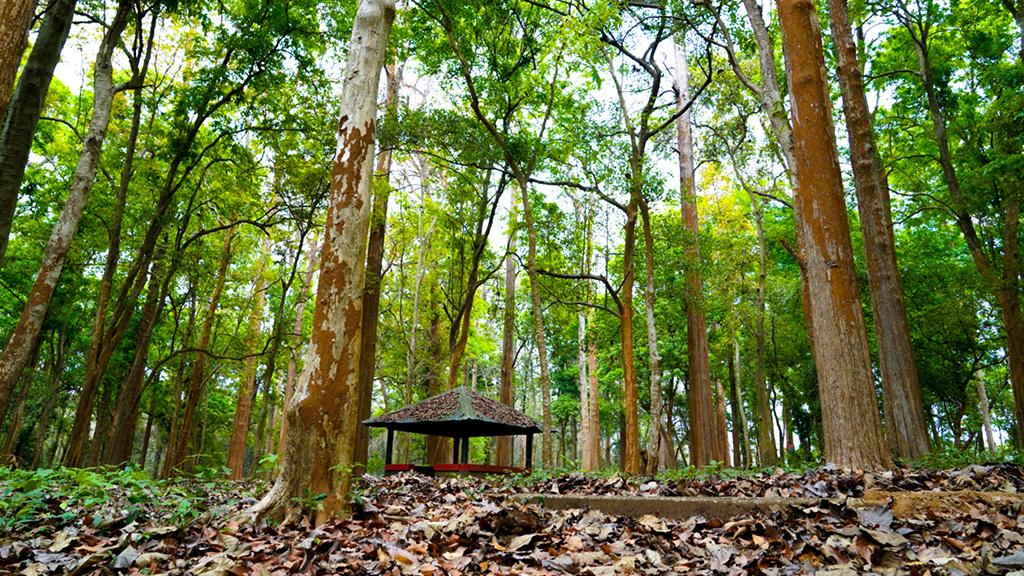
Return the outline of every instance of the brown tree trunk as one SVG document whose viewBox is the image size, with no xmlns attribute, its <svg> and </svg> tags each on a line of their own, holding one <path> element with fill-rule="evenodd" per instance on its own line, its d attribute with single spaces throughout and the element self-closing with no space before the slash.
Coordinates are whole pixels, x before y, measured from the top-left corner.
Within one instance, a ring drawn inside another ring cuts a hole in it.
<svg viewBox="0 0 1024 576">
<path fill-rule="evenodd" d="M 363 301 L 359 385 L 359 412 L 358 419 L 360 423 L 370 417 L 372 402 L 372 391 L 376 362 L 377 331 L 379 318 L 384 246 L 388 202 L 390 193 L 391 151 L 383 148 L 378 152 L 375 173 L 376 184 L 374 189 L 367 254 L 366 273 Z M 386 66 L 387 86 L 385 105 L 388 122 L 398 122 L 398 94 L 402 79 L 402 69 L 392 62 Z M 369 428 L 360 424 L 358 428 L 355 458 L 357 465 L 356 474 L 362 474 L 368 458 L 369 438 Z"/>
<path fill-rule="evenodd" d="M 266 299 L 266 286 L 265 271 L 261 269 L 258 273 L 251 306 L 246 343 L 246 355 L 242 378 L 238 390 L 232 430 L 227 456 L 227 466 L 232 470 L 228 478 L 239 481 L 243 476 L 243 468 L 252 411 L 253 398 L 255 393 L 260 333 L 264 304 Z"/>
<path fill-rule="evenodd" d="M 897 265 L 887 176 L 875 146 L 871 117 L 865 93 L 846 0 L 829 0 L 832 36 L 837 56 L 839 77 L 850 148 L 875 323 L 887 429 L 897 456 L 909 460 L 920 458 L 930 452 L 930 447 L 916 365 L 912 349 L 903 291 Z"/>
<path fill-rule="evenodd" d="M 441 330 L 441 317 L 436 290 L 436 284 L 432 284 L 430 291 L 430 327 L 428 335 L 428 363 L 426 379 L 428 396 L 432 396 L 442 393 L 441 360 L 442 353 Z M 428 464 L 450 463 L 452 459 L 451 445 L 447 438 L 427 435 L 426 440 L 426 459 Z"/>
<path fill-rule="evenodd" d="M 338 146 L 331 178 L 331 193 L 311 341 L 306 363 L 286 416 L 290 420 L 282 471 L 273 488 L 253 510 L 259 515 L 280 515 L 294 507 L 293 499 L 307 493 L 326 494 L 316 514 L 316 523 L 347 514 L 349 489 L 357 435 L 359 358 L 367 234 L 369 229 L 377 89 L 395 10 L 392 0 L 364 0 L 359 3 L 349 47 L 338 134 Z"/>
<path fill-rule="evenodd" d="M 623 278 L 619 292 L 620 296 L 619 315 L 623 378 L 623 410 L 621 458 L 622 471 L 627 474 L 639 474 L 643 473 L 639 435 L 639 416 L 635 364 L 633 328 L 633 317 L 634 313 L 633 300 L 635 247 L 636 243 L 636 225 L 638 217 L 638 206 L 643 183 L 639 164 L 634 157 L 631 161 L 633 176 L 631 184 L 631 199 L 626 208 L 626 216 L 623 261 Z"/>
<path fill-rule="evenodd" d="M 0 38 L 5 39 L 0 47 L 0 122 L 5 117 L 12 93 L 15 80 L 27 42 L 28 34 L 35 7 L 35 0 L 6 0 L 0 4 Z"/>
<path fill-rule="evenodd" d="M 997 448 L 991 418 L 990 407 L 984 380 L 983 373 L 981 371 L 975 376 L 977 392 L 979 399 L 979 410 L 981 414 L 985 443 L 985 448 L 990 452 L 995 452 Z"/>
<path fill-rule="evenodd" d="M 36 127 L 40 117 L 51 80 L 72 24 L 76 0 L 51 0 L 46 9 L 33 46 L 6 110 L 6 116 L 0 116 L 3 122 L 0 138 L 0 264 L 4 259 L 20 190 L 31 149 Z M 0 386 L 0 408 L 4 407 L 2 386 Z M 20 63 L 21 54 L 19 50 L 15 67 Z M 14 43 L 20 43 L 15 29 Z M 18 51 L 13 46 L 11 52 Z"/>
<path fill-rule="evenodd" d="M 689 370 L 690 451 L 692 465 L 702 467 L 714 460 L 722 462 L 726 456 L 714 439 L 718 434 L 713 403 L 706 321 L 704 310 L 703 282 L 700 270 L 701 263 L 696 188 L 694 177 L 693 142 L 690 115 L 688 109 L 676 120 L 679 155 L 681 206 L 684 242 L 687 324 L 687 343 Z M 684 45 L 675 44 L 678 99 L 680 110 L 690 100 L 688 66 Z"/>
<path fill-rule="evenodd" d="M 66 363 L 70 341 L 65 332 L 57 335 L 57 346 L 51 346 L 50 354 L 51 358 L 51 384 L 36 430 L 36 437 L 31 468 L 36 469 L 42 464 L 46 439 L 55 404 L 61 392 L 63 375 Z"/>
<path fill-rule="evenodd" d="M 515 355 L 515 319 L 516 313 L 515 296 L 517 275 L 514 254 L 516 247 L 515 231 L 517 222 L 516 199 L 513 191 L 509 212 L 508 233 L 508 253 L 505 257 L 504 295 L 502 323 L 502 352 L 499 397 L 500 402 L 511 407 L 514 403 Z M 512 436 L 503 436 L 497 438 L 496 455 L 496 464 L 502 466 L 512 466 L 513 454 Z"/>
<path fill-rule="evenodd" d="M 190 470 L 193 464 L 186 461 L 193 439 L 194 430 L 196 426 L 196 415 L 206 382 L 206 367 L 212 332 L 220 300 L 224 287 L 231 256 L 231 246 L 235 231 L 235 227 L 229 227 L 225 235 L 224 244 L 213 291 L 210 297 L 200 334 L 196 355 L 187 381 L 186 398 L 184 402 L 184 410 L 172 444 L 168 444 L 161 474 L 165 478 L 174 475 L 177 469 Z"/>
<path fill-rule="evenodd" d="M 755 365 L 755 392 L 758 465 L 763 466 L 774 466 L 777 460 L 777 450 L 773 433 L 773 415 L 769 400 L 769 394 L 766 379 L 766 333 L 765 329 L 767 274 L 767 240 L 763 222 L 763 215 L 759 201 L 752 192 L 748 191 L 750 198 L 758 239 L 759 258 L 758 262 L 757 311 L 755 325 L 756 354 Z"/>
<path fill-rule="evenodd" d="M 597 355 L 595 339 L 592 335 L 588 342 L 587 357 L 588 366 L 589 390 L 588 398 L 589 404 L 589 436 L 590 450 L 592 457 L 592 470 L 597 470 L 601 467 L 600 426 L 599 399 L 599 383 L 597 373 Z M 606 462 L 610 459 L 606 458 Z"/>
<path fill-rule="evenodd" d="M 54 227 L 45 249 L 38 274 L 27 298 L 18 323 L 0 359 L 0 415 L 6 410 L 10 392 L 27 363 L 30 353 L 36 342 L 82 216 L 96 174 L 100 154 L 110 118 L 111 107 L 115 91 L 112 75 L 111 57 L 126 24 L 131 5 L 127 0 L 122 0 L 113 21 L 104 36 L 97 55 L 94 74 L 94 97 L 93 112 L 64 207 Z M 77 430 L 78 436 L 73 438 L 81 442 L 87 438 L 87 430 Z"/>
<path fill-rule="evenodd" d="M 845 468 L 876 469 L 892 467 L 892 461 L 886 448 L 875 396 L 864 321 L 860 304 L 850 236 L 831 114 L 831 101 L 824 66 L 821 35 L 813 2 L 809 0 L 779 0 L 778 5 L 787 72 L 790 81 L 797 178 L 795 208 L 803 269 L 807 279 L 809 309 L 813 324 L 812 343 L 818 379 L 823 428 L 825 460 Z"/>
</svg>

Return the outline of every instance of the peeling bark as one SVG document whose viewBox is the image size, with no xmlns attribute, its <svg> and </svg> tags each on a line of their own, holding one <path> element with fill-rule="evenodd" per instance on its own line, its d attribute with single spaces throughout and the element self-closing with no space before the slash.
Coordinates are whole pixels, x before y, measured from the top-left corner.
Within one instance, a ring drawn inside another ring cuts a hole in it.
<svg viewBox="0 0 1024 576">
<path fill-rule="evenodd" d="M 299 290 L 300 295 L 296 310 L 296 315 L 291 338 L 296 341 L 290 346 L 289 357 L 289 363 L 287 368 L 284 395 L 284 411 L 291 403 L 297 376 L 298 341 L 302 341 L 303 333 L 303 325 L 306 304 L 308 300 L 307 292 L 312 283 L 313 275 L 317 269 L 318 253 L 317 242 L 315 238 L 310 241 L 310 249 L 307 258 L 307 267 Z M 287 436 L 288 419 L 284 416 L 281 420 L 277 450 L 278 455 L 283 455 L 286 447 L 285 440 Z"/>
<path fill-rule="evenodd" d="M 820 30 L 813 2 L 809 0 L 779 0 L 778 4 L 787 72 L 791 87 L 791 106 L 796 163 L 796 183 L 795 208 L 803 269 L 807 279 L 807 300 L 813 325 L 812 340 L 821 404 L 825 460 L 845 468 L 878 469 L 892 467 L 892 461 L 886 448 L 876 402 L 864 320 L 860 303 L 832 119 Z"/>
<path fill-rule="evenodd" d="M 359 3 L 349 46 L 338 133 L 338 147 L 332 172 L 331 196 L 322 251 L 312 336 L 304 368 L 286 412 L 289 423 L 282 471 L 271 491 L 251 511 L 258 516 L 285 514 L 304 493 L 325 494 L 315 518 L 318 524 L 347 514 L 349 489 L 357 435 L 359 358 L 366 249 L 371 198 L 377 89 L 395 10 L 393 0 L 363 0 Z"/>
</svg>

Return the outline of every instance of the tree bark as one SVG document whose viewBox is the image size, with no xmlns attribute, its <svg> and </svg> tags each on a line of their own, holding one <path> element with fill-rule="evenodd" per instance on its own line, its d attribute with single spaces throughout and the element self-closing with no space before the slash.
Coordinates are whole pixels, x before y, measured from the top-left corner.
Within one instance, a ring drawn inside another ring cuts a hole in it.
<svg viewBox="0 0 1024 576">
<path fill-rule="evenodd" d="M 515 359 L 516 355 L 515 342 L 515 320 L 516 312 L 515 295 L 517 274 L 515 260 L 517 216 L 515 192 L 513 192 L 510 205 L 508 229 L 508 246 L 505 258 L 504 295 L 502 322 L 502 353 L 500 379 L 499 401 L 508 406 L 513 406 L 514 400 Z M 512 436 L 502 436 L 497 438 L 496 455 L 496 464 L 502 466 L 511 466 L 513 461 L 513 451 Z"/>
<path fill-rule="evenodd" d="M 253 510 L 258 515 L 279 515 L 294 506 L 293 499 L 309 492 L 326 495 L 316 516 L 317 524 L 348 513 L 347 500 L 357 437 L 359 355 L 367 236 L 370 217 L 377 88 L 395 10 L 392 0 L 364 0 L 359 3 L 349 48 L 338 133 L 338 147 L 332 172 L 331 189 L 311 341 L 306 363 L 286 415 L 290 422 L 281 473 L 272 489 Z"/>
<path fill-rule="evenodd" d="M 4 259 L 19 195 L 35 132 L 53 74 L 72 24 L 76 0 L 53 0 L 48 5 L 34 44 L 9 104 L 0 137 L 0 265 Z M 5 406 L 0 400 L 0 408 Z"/>
<path fill-rule="evenodd" d="M 687 325 L 687 344 L 689 371 L 690 450 L 692 466 L 703 467 L 714 461 L 723 461 L 727 455 L 721 452 L 721 446 L 715 440 L 718 433 L 714 411 L 706 321 L 704 309 L 703 282 L 700 270 L 701 263 L 696 188 L 694 177 L 693 142 L 690 113 L 687 109 L 676 121 L 679 155 L 681 207 L 684 243 Z M 684 46 L 674 43 L 677 78 L 678 102 L 680 109 L 690 100 L 688 65 Z"/>
<path fill-rule="evenodd" d="M 36 469 L 41 465 L 50 422 L 56 402 L 62 390 L 63 375 L 67 359 L 70 340 L 64 332 L 56 335 L 57 345 L 51 347 L 50 353 L 51 357 L 51 384 L 36 430 L 36 437 L 31 468 Z"/>
<path fill-rule="evenodd" d="M 599 469 L 601 465 L 600 428 L 599 397 L 599 389 L 596 342 L 593 336 L 590 336 L 587 347 L 587 355 L 589 386 L 588 400 L 589 404 L 589 441 L 592 458 L 591 465 L 593 470 Z"/>
<path fill-rule="evenodd" d="M 742 0 L 755 39 L 760 70 L 760 80 L 759 93 L 763 109 L 768 120 L 782 159 L 789 174 L 793 174 L 795 167 L 794 149 L 792 131 L 783 100 L 778 78 L 774 45 L 770 32 L 762 16 L 761 7 L 756 0 Z"/>
<path fill-rule="evenodd" d="M 622 443 L 620 457 L 623 471 L 627 474 L 639 474 L 643 472 L 641 460 L 639 433 L 639 414 L 636 379 L 633 328 L 633 294 L 635 265 L 636 227 L 641 190 L 643 185 L 641 167 L 635 155 L 631 160 L 631 168 L 632 172 L 630 200 L 626 207 L 626 216 L 623 259 L 623 277 L 620 290 L 619 321 L 620 327 L 619 331 L 622 357 L 623 399 Z"/>
<path fill-rule="evenodd" d="M 838 71 L 850 148 L 874 317 L 887 428 L 896 454 L 906 460 L 919 459 L 931 451 L 917 370 L 913 353 L 904 297 L 896 256 L 887 176 L 874 142 L 871 117 L 864 88 L 846 0 L 829 0 L 832 36 L 837 55 Z"/>
<path fill-rule="evenodd" d="M 977 392 L 979 399 L 979 410 L 981 414 L 985 441 L 985 448 L 990 452 L 995 452 L 997 448 L 991 418 L 990 407 L 984 380 L 983 373 L 981 371 L 975 376 Z"/>
<path fill-rule="evenodd" d="M 758 238 L 758 264 L 757 307 L 755 325 L 756 354 L 755 365 L 755 389 L 757 446 L 758 462 L 760 466 L 774 466 L 778 455 L 773 433 L 773 415 L 769 401 L 769 395 L 766 378 L 766 333 L 765 329 L 767 282 L 767 240 L 760 201 L 753 192 L 748 190 Z"/>
<path fill-rule="evenodd" d="M 220 300 L 224 287 L 231 256 L 231 246 L 235 232 L 235 227 L 229 227 L 225 235 L 224 243 L 214 287 L 210 297 L 200 334 L 197 353 L 188 378 L 184 410 L 175 436 L 167 448 L 161 476 L 166 478 L 172 476 L 179 469 L 188 470 L 192 468 L 191 463 L 185 461 L 191 446 L 196 425 L 196 414 L 206 383 L 206 367 L 212 332 Z"/>
<path fill-rule="evenodd" d="M 0 359 L 0 415 L 6 410 L 10 392 L 27 363 L 31 350 L 36 342 L 86 205 L 98 166 L 99 157 L 109 122 L 112 102 L 115 92 L 112 77 L 111 57 L 126 23 L 131 2 L 121 0 L 117 12 L 101 43 L 95 64 L 93 112 L 64 207 L 52 231 L 44 252 L 39 271 L 27 298 L 18 323 Z M 82 441 L 87 435 L 87 431 L 79 430 L 76 439 Z M 6 235 L 0 229 L 1 241 L 5 241 Z M 17 191 L 16 186 L 13 192 L 16 201 Z M 0 159 L 0 169 L 5 160 Z M 50 9 L 57 10 L 59 5 Z"/>
<path fill-rule="evenodd" d="M 372 391 L 376 362 L 377 333 L 379 317 L 384 248 L 388 202 L 391 189 L 390 183 L 392 155 L 390 149 L 382 149 L 378 152 L 375 173 L 376 183 L 374 187 L 373 202 L 367 254 L 366 275 L 363 300 L 359 385 L 359 414 L 358 419 L 360 423 L 370 417 L 372 401 Z M 387 122 L 398 122 L 398 96 L 402 78 L 402 69 L 392 62 L 386 66 L 387 84 L 385 104 Z M 357 464 L 356 474 L 362 474 L 368 460 L 369 428 L 360 424 L 357 437 L 355 460 Z"/>
<path fill-rule="evenodd" d="M 646 474 L 652 476 L 657 475 L 662 434 L 663 405 L 661 395 L 661 358 L 658 350 L 656 325 L 654 312 L 655 302 L 654 269 L 654 242 L 649 211 L 646 201 L 641 201 L 640 205 L 644 242 L 646 283 L 645 288 L 645 317 L 650 376 L 650 413 L 651 423 L 649 431 L 647 468 Z"/>
<path fill-rule="evenodd" d="M 0 38 L 5 38 L 0 49 L 0 122 L 6 115 L 7 109 L 10 101 L 15 80 L 27 42 L 28 34 L 35 7 L 35 0 L 6 0 L 0 4 Z"/>
<path fill-rule="evenodd" d="M 227 456 L 227 466 L 232 470 L 228 478 L 239 481 L 243 476 L 243 468 L 256 384 L 260 330 L 267 287 L 265 271 L 261 269 L 258 273 L 251 306 L 246 343 L 246 358 L 244 362 L 243 376 L 238 389 L 231 436 Z"/>
<path fill-rule="evenodd" d="M 284 394 L 284 412 L 286 413 L 291 404 L 297 377 L 297 367 L 298 343 L 303 337 L 303 325 L 306 304 L 308 300 L 307 292 L 312 283 L 313 276 L 317 268 L 318 256 L 317 242 L 315 238 L 310 241 L 310 248 L 307 260 L 307 267 L 299 290 L 300 294 L 296 308 L 296 315 L 291 338 L 294 342 L 290 347 Z M 288 422 L 287 417 L 282 417 L 279 435 L 277 451 L 278 455 L 282 457 L 285 452 Z"/>
<path fill-rule="evenodd" d="M 822 414 L 825 460 L 845 468 L 878 469 L 892 467 L 892 461 L 885 444 L 875 396 L 864 321 L 860 303 L 832 120 L 827 77 L 825 73 L 821 35 L 813 2 L 809 0 L 779 0 L 778 5 L 786 66 L 791 88 L 791 104 L 796 163 L 796 181 L 795 210 L 800 242 L 800 255 L 807 280 L 808 303 L 813 326 L 812 345 L 817 373 Z"/>
</svg>

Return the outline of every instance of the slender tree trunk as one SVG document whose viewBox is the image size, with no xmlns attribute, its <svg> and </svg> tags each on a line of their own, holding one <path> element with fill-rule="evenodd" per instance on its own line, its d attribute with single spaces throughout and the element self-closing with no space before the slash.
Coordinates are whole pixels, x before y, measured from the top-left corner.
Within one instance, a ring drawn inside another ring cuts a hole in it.
<svg viewBox="0 0 1024 576">
<path fill-rule="evenodd" d="M 375 170 L 376 183 L 374 190 L 367 255 L 366 274 L 363 301 L 359 386 L 359 412 L 358 419 L 360 423 L 371 416 L 372 391 L 376 361 L 377 333 L 379 317 L 384 247 L 388 202 L 390 193 L 391 151 L 383 148 L 378 152 Z M 401 68 L 393 63 L 387 65 L 387 88 L 385 105 L 388 122 L 398 122 L 398 94 L 402 79 Z M 356 474 L 362 474 L 368 458 L 369 428 L 360 424 L 357 437 L 355 460 L 357 464 Z"/>
<path fill-rule="evenodd" d="M 995 452 L 997 448 L 991 418 L 990 407 L 982 371 L 980 372 L 975 377 L 976 382 L 977 392 L 979 399 L 979 408 L 981 415 L 985 441 L 985 448 L 990 452 Z"/>
<path fill-rule="evenodd" d="M 643 200 L 640 204 L 644 242 L 646 282 L 645 289 L 645 317 L 647 341 L 649 357 L 650 383 L 650 411 L 651 423 L 649 433 L 647 469 L 645 473 L 651 476 L 657 474 L 662 433 L 663 405 L 661 395 L 661 358 L 658 350 L 656 325 L 654 312 L 655 304 L 654 265 L 654 242 L 647 202 Z"/>
<path fill-rule="evenodd" d="M 599 386 L 597 366 L 597 353 L 595 340 L 592 335 L 588 341 L 587 358 L 588 365 L 589 391 L 588 397 L 589 405 L 589 436 L 588 440 L 592 457 L 592 470 L 597 470 L 601 467 L 600 455 L 601 451 L 600 442 L 601 438 L 600 429 L 599 396 Z M 606 457 L 606 462 L 610 460 Z"/>
<path fill-rule="evenodd" d="M 783 100 L 776 67 L 775 45 L 769 30 L 762 16 L 761 7 L 756 0 L 743 0 L 746 13 L 753 32 L 756 45 L 760 72 L 760 95 L 761 103 L 788 174 L 792 175 L 796 165 L 794 154 L 792 131 Z"/>
<path fill-rule="evenodd" d="M 35 7 L 35 0 L 5 0 L 0 6 L 0 38 L 5 38 L 0 49 L 0 122 L 5 117 L 10 100 L 15 80 L 27 42 L 28 34 Z"/>
<path fill-rule="evenodd" d="M 626 474 L 639 474 L 643 472 L 641 459 L 639 435 L 639 414 L 636 379 L 633 328 L 634 308 L 633 304 L 634 270 L 637 214 L 643 182 L 639 163 L 635 157 L 630 160 L 633 176 L 631 184 L 631 199 L 626 208 L 625 238 L 623 258 L 623 279 L 621 284 L 619 314 L 623 383 L 623 415 L 620 454 L 622 469 Z"/>
<path fill-rule="evenodd" d="M 359 3 L 351 39 L 342 98 L 337 151 L 332 172 L 331 191 L 311 342 L 304 371 L 298 382 L 286 417 L 290 420 L 282 472 L 272 489 L 253 510 L 259 515 L 279 515 L 294 506 L 293 499 L 309 492 L 326 494 L 316 515 L 317 524 L 347 513 L 347 500 L 357 437 L 359 357 L 367 234 L 370 217 L 377 88 L 395 10 L 392 0 L 364 0 Z"/>
<path fill-rule="evenodd" d="M 126 23 L 132 3 L 122 0 L 114 19 L 103 38 L 95 63 L 93 112 L 64 207 L 54 227 L 45 249 L 38 274 L 28 296 L 19 321 L 0 359 L 0 413 L 6 410 L 10 391 L 27 363 L 30 352 L 37 339 L 80 222 L 97 169 L 100 154 L 110 118 L 111 105 L 115 92 L 112 77 L 111 57 Z M 1 241 L 6 241 L 6 233 L 0 230 Z M 87 435 L 80 429 L 78 439 L 82 439 Z M 17 190 L 15 186 L 13 193 L 16 200 Z M 0 168 L 5 161 L 0 158 Z M 0 195 L 3 186 L 0 182 Z"/>
<path fill-rule="evenodd" d="M 896 256 L 887 176 L 875 146 L 871 118 L 857 57 L 857 50 L 850 23 L 846 0 L 829 0 L 829 6 L 833 43 L 837 54 L 839 79 L 846 122 L 860 218 L 876 332 L 887 428 L 896 454 L 906 460 L 921 458 L 930 451 L 930 447 L 916 365 L 912 349 L 909 326 Z"/>
<path fill-rule="evenodd" d="M 25 402 L 30 395 L 35 373 L 40 359 L 40 343 L 37 339 L 30 353 L 30 360 L 28 366 L 34 369 L 24 371 L 19 381 L 18 393 L 8 423 L 3 445 L 0 448 L 0 463 L 6 466 L 8 462 L 18 463 L 13 453 L 21 433 Z M 0 424 L 2 424 L 3 414 L 0 414 Z"/>
<path fill-rule="evenodd" d="M 246 351 L 247 357 L 244 362 L 243 376 L 238 390 L 232 430 L 227 457 L 227 465 L 231 470 L 229 479 L 238 480 L 243 477 L 243 468 L 256 384 L 260 331 L 267 288 L 264 270 L 260 270 L 256 281 L 250 313 L 246 343 Z"/>
<path fill-rule="evenodd" d="M 284 394 L 284 414 L 288 411 L 291 404 L 297 377 L 297 365 L 298 345 L 297 341 L 301 341 L 303 336 L 303 324 L 307 300 L 307 292 L 312 283 L 313 275 L 317 268 L 318 254 L 317 243 L 314 238 L 310 243 L 310 249 L 307 259 L 307 266 L 299 292 L 300 296 L 297 304 L 295 321 L 291 338 L 294 342 L 290 348 Z M 277 452 L 281 457 L 285 452 L 288 422 L 287 417 L 282 417 L 279 435 Z"/>
<path fill-rule="evenodd" d="M 723 462 L 726 456 L 715 441 L 717 431 L 713 403 L 706 321 L 704 310 L 703 281 L 700 271 L 701 259 L 700 254 L 696 188 L 694 177 L 693 142 L 690 112 L 686 111 L 677 119 L 680 177 L 681 207 L 685 243 L 684 250 L 686 267 L 684 273 L 686 286 L 687 318 L 687 337 L 689 368 L 690 451 L 692 464 L 700 468 L 715 460 Z M 688 66 L 684 45 L 674 44 L 677 75 L 678 104 L 681 109 L 690 100 Z"/>
<path fill-rule="evenodd" d="M 145 384 L 146 368 L 149 356 L 149 350 L 170 278 L 165 277 L 164 256 L 165 247 L 159 246 L 155 257 L 150 276 L 146 300 L 143 306 L 133 360 L 113 413 L 112 424 L 103 462 L 109 465 L 118 465 L 130 462 L 139 413 L 139 405 Z"/>
<path fill-rule="evenodd" d="M 769 401 L 769 393 L 766 380 L 766 335 L 765 326 L 767 283 L 767 240 L 763 222 L 763 214 L 758 200 L 752 192 L 748 191 L 750 198 L 758 239 L 759 258 L 758 263 L 757 306 L 755 325 L 756 354 L 755 365 L 755 384 L 756 422 L 758 464 L 762 466 L 774 466 L 777 460 L 777 450 L 772 429 L 773 415 Z"/>
<path fill-rule="evenodd" d="M 31 468 L 35 469 L 39 467 L 42 462 L 50 422 L 56 402 L 61 392 L 64 369 L 65 369 L 70 339 L 66 337 L 66 333 L 56 334 L 57 345 L 51 347 L 51 384 L 36 430 L 36 437 Z"/>
<path fill-rule="evenodd" d="M 510 204 L 508 228 L 508 253 L 505 258 L 504 297 L 502 323 L 502 352 L 499 397 L 500 402 L 513 407 L 514 401 L 515 359 L 516 354 L 515 343 L 515 320 L 516 312 L 515 297 L 517 272 L 514 255 L 516 247 L 516 237 L 517 217 L 515 192 L 513 192 Z M 501 466 L 511 466 L 513 462 L 513 453 L 512 437 L 502 436 L 497 438 L 496 455 L 496 463 Z"/>
<path fill-rule="evenodd" d="M 734 418 L 738 417 L 739 427 L 741 431 L 740 440 L 742 448 L 743 462 L 745 467 L 752 467 L 752 460 L 751 445 L 749 435 L 749 426 L 743 405 L 742 384 L 742 371 L 740 359 L 740 345 L 738 339 L 734 338 L 733 342 L 734 346 L 733 351 L 733 364 L 735 368 L 733 384 L 735 391 L 735 406 L 733 414 Z"/>
<path fill-rule="evenodd" d="M 821 37 L 813 2 L 809 0 L 778 0 L 787 72 L 790 79 L 797 180 L 795 206 L 803 269 L 807 279 L 809 307 L 813 324 L 812 343 L 818 379 L 824 437 L 824 458 L 844 468 L 875 469 L 891 467 L 892 461 L 886 448 L 875 396 L 864 321 L 860 303 L 832 120 L 827 77 L 825 73 Z"/>
<path fill-rule="evenodd" d="M 433 396 L 442 393 L 441 358 L 442 353 L 441 334 L 441 317 L 436 290 L 436 284 L 432 284 L 430 291 L 430 327 L 428 337 L 428 365 L 426 378 L 427 390 L 427 396 Z M 451 463 L 452 453 L 450 442 L 444 437 L 428 435 L 426 439 L 426 454 L 427 464 Z"/>
<path fill-rule="evenodd" d="M 0 264 L 4 259 L 20 189 L 28 160 L 36 127 L 40 117 L 51 80 L 72 24 L 76 0 L 52 0 L 48 5 L 34 44 L 9 104 L 0 135 Z M 0 408 L 5 408 L 5 398 L 0 384 Z M 15 29 L 14 43 L 22 45 Z M 21 53 L 19 49 L 15 66 L 20 63 Z M 15 21 L 13 26 L 18 26 L 21 22 Z M 86 146 L 91 143 L 87 137 Z M 12 46 L 11 52 L 18 50 Z"/>
<path fill-rule="evenodd" d="M 172 443 L 168 445 L 161 475 L 166 478 L 174 475 L 177 469 L 182 468 L 186 470 L 191 469 L 191 463 L 186 461 L 193 439 L 196 422 L 196 415 L 206 383 L 206 367 L 212 332 L 220 300 L 224 287 L 231 256 L 231 246 L 235 231 L 235 227 L 229 227 L 225 235 L 224 244 L 213 291 L 210 297 L 199 339 L 197 352 L 187 381 L 186 398 L 184 402 L 184 411 Z"/>
<path fill-rule="evenodd" d="M 151 392 L 150 397 L 150 401 L 142 447 L 139 459 L 139 467 L 144 470 L 151 442 L 153 425 L 156 415 L 158 394 Z"/>
</svg>

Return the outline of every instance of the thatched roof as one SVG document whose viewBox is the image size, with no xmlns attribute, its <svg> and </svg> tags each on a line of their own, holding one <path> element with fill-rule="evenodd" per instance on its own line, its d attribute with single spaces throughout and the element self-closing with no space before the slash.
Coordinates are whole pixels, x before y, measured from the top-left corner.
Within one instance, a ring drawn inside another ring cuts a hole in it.
<svg viewBox="0 0 1024 576">
<path fill-rule="evenodd" d="M 534 420 L 523 413 L 465 387 L 461 387 L 426 399 L 418 403 L 378 417 L 365 420 L 364 425 L 416 433 L 455 437 L 501 436 L 541 432 L 540 428 Z"/>
</svg>

